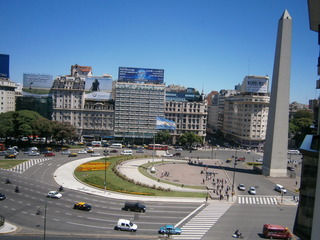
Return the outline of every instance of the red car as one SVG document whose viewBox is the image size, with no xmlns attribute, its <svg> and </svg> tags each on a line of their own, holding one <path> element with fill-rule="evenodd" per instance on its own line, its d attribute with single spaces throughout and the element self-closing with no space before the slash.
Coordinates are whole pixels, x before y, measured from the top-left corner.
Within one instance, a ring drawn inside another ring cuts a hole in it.
<svg viewBox="0 0 320 240">
<path fill-rule="evenodd" d="M 45 153 L 44 156 L 47 157 L 54 157 L 56 155 L 52 152 L 48 152 L 50 153 Z"/>
</svg>

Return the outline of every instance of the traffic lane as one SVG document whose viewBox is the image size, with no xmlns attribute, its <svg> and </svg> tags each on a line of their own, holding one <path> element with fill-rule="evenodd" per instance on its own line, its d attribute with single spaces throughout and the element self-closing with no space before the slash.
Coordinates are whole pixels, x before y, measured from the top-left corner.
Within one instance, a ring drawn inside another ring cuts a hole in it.
<svg viewBox="0 0 320 240">
<path fill-rule="evenodd" d="M 297 208 L 296 206 L 267 205 L 253 205 L 235 204 L 229 208 L 229 209 L 214 225 L 206 234 L 201 240 L 209 240 L 213 239 L 218 240 L 232 239 L 232 235 L 237 229 L 244 235 L 244 239 L 250 240 L 265 239 L 262 234 L 263 225 L 267 223 L 271 224 L 275 224 L 282 225 L 289 228 L 292 232 Z"/>
</svg>

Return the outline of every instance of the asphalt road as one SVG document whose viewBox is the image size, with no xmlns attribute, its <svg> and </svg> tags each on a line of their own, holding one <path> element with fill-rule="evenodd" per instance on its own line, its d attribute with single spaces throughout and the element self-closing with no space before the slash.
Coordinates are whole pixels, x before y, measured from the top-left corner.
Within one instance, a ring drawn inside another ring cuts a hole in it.
<svg viewBox="0 0 320 240">
<path fill-rule="evenodd" d="M 18 225 L 21 229 L 18 233 L 1 237 L 1 239 L 43 239 L 44 225 L 46 225 L 46 239 L 158 239 L 157 229 L 165 224 L 176 224 L 198 208 L 200 204 L 145 202 L 148 208 L 146 213 L 137 213 L 122 211 L 121 209 L 124 203 L 122 200 L 107 199 L 102 197 L 90 195 L 66 189 L 61 199 L 49 199 L 44 196 L 51 190 L 56 190 L 58 186 L 53 179 L 53 173 L 57 168 L 72 159 L 58 154 L 50 160 L 39 163 L 31 167 L 21 174 L 0 170 L 0 192 L 7 194 L 7 199 L 1 202 L 1 215 L 5 216 L 7 220 Z M 244 233 L 246 239 L 261 239 L 260 232 L 264 223 L 284 224 L 292 229 L 296 206 L 262 205 L 246 205 L 235 203 L 216 223 L 205 235 L 202 239 L 220 239 L 229 239 L 233 232 L 237 229 Z M 221 159 L 223 165 L 231 179 L 235 171 L 235 185 L 243 183 L 247 186 L 256 186 L 259 195 L 275 195 L 272 183 L 259 175 L 254 174 L 239 163 L 234 172 L 233 163 L 223 162 L 234 155 L 246 157 L 247 161 L 253 160 L 262 156 L 258 154 L 235 151 L 198 150 L 191 152 L 182 150 L 182 157 Z M 112 230 L 119 218 L 129 219 L 138 225 L 137 233 L 120 232 Z M 71 209 L 77 201 L 85 201 L 90 203 L 93 207 L 92 211 L 87 212 Z M 35 214 L 39 206 L 43 208 L 47 207 L 46 222 L 44 217 Z M 5 184 L 4 180 L 8 177 L 12 178 L 13 184 Z M 14 193 L 14 188 L 17 184 L 21 189 L 21 193 Z M 79 155 L 76 159 L 86 156 Z M 246 191 L 241 194 L 247 195 Z"/>
</svg>

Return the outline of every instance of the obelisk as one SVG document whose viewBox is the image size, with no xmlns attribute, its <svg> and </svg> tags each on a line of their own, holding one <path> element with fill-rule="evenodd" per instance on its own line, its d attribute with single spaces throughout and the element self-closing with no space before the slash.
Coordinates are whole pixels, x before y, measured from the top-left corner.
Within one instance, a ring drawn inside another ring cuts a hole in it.
<svg viewBox="0 0 320 240">
<path fill-rule="evenodd" d="M 263 175 L 273 177 L 287 177 L 287 171 L 288 130 L 289 112 L 290 79 L 291 59 L 291 49 L 292 27 L 292 18 L 286 9 L 278 22 L 278 29 L 276 47 L 273 72 L 271 93 L 266 136 L 266 141 L 264 149 L 264 153 L 262 171 Z"/>
</svg>

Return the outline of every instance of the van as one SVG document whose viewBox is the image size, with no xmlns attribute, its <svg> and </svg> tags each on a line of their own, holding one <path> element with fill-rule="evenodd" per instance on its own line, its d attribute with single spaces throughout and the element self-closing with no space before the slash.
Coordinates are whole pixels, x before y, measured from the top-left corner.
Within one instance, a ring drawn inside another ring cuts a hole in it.
<svg viewBox="0 0 320 240">
<path fill-rule="evenodd" d="M 110 145 L 110 148 L 122 148 L 122 144 L 120 143 L 112 143 L 114 144 Z"/>
<path fill-rule="evenodd" d="M 124 208 L 122 209 L 127 211 L 131 210 L 129 211 L 141 212 L 145 212 L 146 210 L 146 206 L 138 202 L 132 203 L 134 202 L 126 202 Z"/>
<path fill-rule="evenodd" d="M 137 231 L 137 225 L 133 223 L 129 220 L 123 219 L 119 219 L 116 226 L 113 228 L 116 230 L 121 230 L 134 232 Z"/>
<path fill-rule="evenodd" d="M 133 153 L 133 151 L 131 150 L 123 150 L 121 153 L 121 155 L 132 155 Z"/>
<path fill-rule="evenodd" d="M 296 155 L 300 155 L 300 151 L 298 150 L 288 150 L 288 152 L 286 153 Z"/>
<path fill-rule="evenodd" d="M 263 235 L 267 238 L 288 239 L 292 239 L 293 236 L 292 235 L 287 227 L 279 226 L 281 225 L 264 224 L 263 229 Z"/>
<path fill-rule="evenodd" d="M 278 184 L 276 184 L 274 189 L 279 192 L 282 193 L 280 192 L 287 193 L 287 191 L 282 185 Z"/>
</svg>

